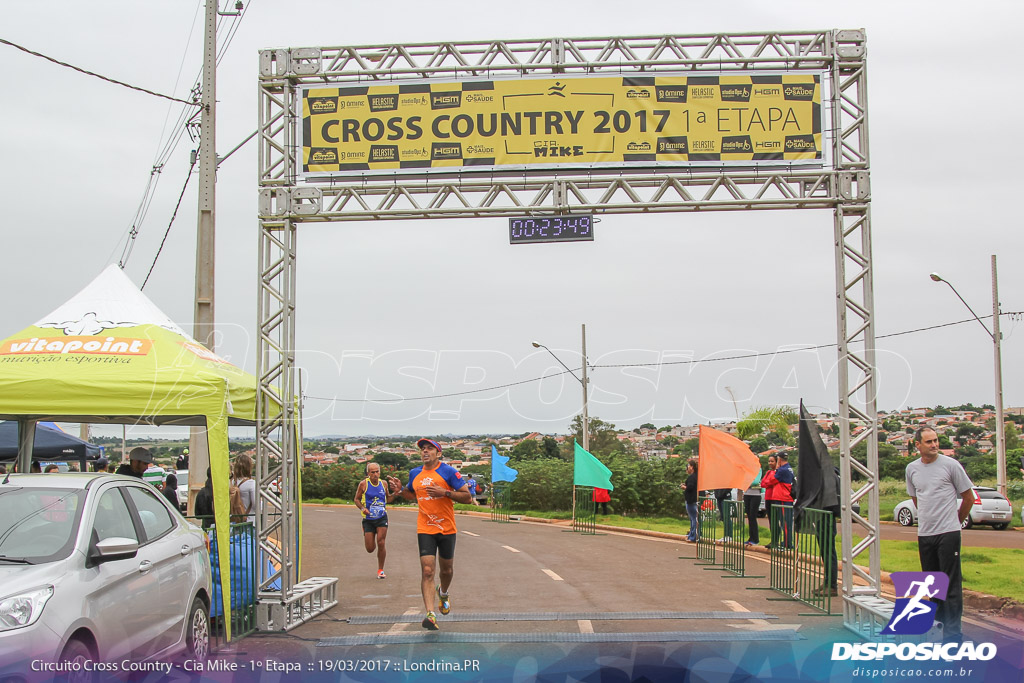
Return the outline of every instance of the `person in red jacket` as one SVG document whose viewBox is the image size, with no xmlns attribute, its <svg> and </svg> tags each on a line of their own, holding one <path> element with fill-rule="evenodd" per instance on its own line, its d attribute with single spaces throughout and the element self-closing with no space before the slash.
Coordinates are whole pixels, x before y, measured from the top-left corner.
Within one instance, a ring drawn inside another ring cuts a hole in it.
<svg viewBox="0 0 1024 683">
<path fill-rule="evenodd" d="M 791 548 L 793 544 L 792 533 L 792 512 L 793 499 L 792 494 L 792 472 L 782 457 L 785 471 L 780 478 L 779 466 L 780 456 L 770 455 L 768 461 L 768 470 L 763 477 L 761 484 L 765 490 L 766 510 L 769 519 L 770 533 L 770 541 L 767 548 Z M 772 510 L 774 506 L 780 508 L 775 514 L 778 523 L 772 523 Z M 782 541 L 780 546 L 780 536 Z"/>
<path fill-rule="evenodd" d="M 610 501 L 610 492 L 606 489 L 595 487 L 592 493 L 592 500 L 594 503 L 595 516 L 597 514 L 599 505 L 603 508 L 602 514 L 607 515 L 608 514 L 608 504 Z"/>
</svg>

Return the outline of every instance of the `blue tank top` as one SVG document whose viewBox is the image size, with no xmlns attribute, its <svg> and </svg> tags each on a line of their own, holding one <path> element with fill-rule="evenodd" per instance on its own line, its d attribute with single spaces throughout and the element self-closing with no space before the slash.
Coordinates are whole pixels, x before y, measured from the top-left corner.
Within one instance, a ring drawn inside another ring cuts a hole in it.
<svg viewBox="0 0 1024 683">
<path fill-rule="evenodd" d="M 366 482 L 366 488 L 363 495 L 363 501 L 366 512 L 366 519 L 374 520 L 382 518 L 386 513 L 386 490 L 383 479 L 378 479 L 378 485 L 374 486 L 367 477 Z"/>
</svg>

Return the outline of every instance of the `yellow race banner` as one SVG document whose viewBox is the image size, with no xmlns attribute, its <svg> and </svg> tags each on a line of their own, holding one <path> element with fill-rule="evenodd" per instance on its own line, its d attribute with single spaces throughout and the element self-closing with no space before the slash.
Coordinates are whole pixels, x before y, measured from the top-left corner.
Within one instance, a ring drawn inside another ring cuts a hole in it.
<svg viewBox="0 0 1024 683">
<path fill-rule="evenodd" d="M 425 80 L 406 84 L 303 88 L 302 93 L 303 175 L 330 175 L 352 171 L 439 170 L 500 168 L 688 165 L 736 163 L 743 166 L 822 161 L 821 75 L 805 74 L 525 78 L 439 82 Z"/>
</svg>

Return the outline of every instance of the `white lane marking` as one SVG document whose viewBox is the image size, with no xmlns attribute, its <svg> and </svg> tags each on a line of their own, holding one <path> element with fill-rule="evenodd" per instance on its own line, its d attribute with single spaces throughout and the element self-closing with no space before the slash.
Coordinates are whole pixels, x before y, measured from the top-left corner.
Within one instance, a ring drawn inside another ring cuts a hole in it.
<svg viewBox="0 0 1024 683">
<path fill-rule="evenodd" d="M 398 622 L 391 626 L 388 631 L 389 633 L 405 631 L 411 624 L 407 622 Z M 417 608 L 413 607 L 406 610 L 403 615 L 408 616 L 415 615 L 421 611 Z"/>
<path fill-rule="evenodd" d="M 595 632 L 594 631 L 591 620 L 578 620 L 578 624 L 580 633 L 587 633 L 591 634 Z"/>
<path fill-rule="evenodd" d="M 512 547 L 506 545 L 504 546 L 500 546 L 514 553 L 519 553 L 520 551 Z"/>
<path fill-rule="evenodd" d="M 466 531 L 462 531 L 461 533 L 466 535 L 475 537 L 479 537 L 479 534 L 477 534 L 470 532 Z"/>
<path fill-rule="evenodd" d="M 747 624 L 728 624 L 728 626 L 739 629 L 755 631 L 790 630 L 799 630 L 802 624 L 786 624 L 770 623 L 764 619 L 749 619 Z M 738 602 L 729 600 L 721 601 L 733 611 L 742 613 L 751 611 Z"/>
<path fill-rule="evenodd" d="M 555 581 L 564 581 L 561 577 L 554 572 L 548 569 L 542 569 L 542 571 Z"/>
</svg>

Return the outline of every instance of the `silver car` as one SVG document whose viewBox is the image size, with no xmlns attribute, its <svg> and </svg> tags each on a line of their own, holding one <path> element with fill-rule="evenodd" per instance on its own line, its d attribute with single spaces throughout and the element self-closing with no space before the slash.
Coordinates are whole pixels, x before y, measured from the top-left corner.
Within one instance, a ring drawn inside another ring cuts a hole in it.
<svg viewBox="0 0 1024 683">
<path fill-rule="evenodd" d="M 992 525 L 996 530 L 1003 530 L 1007 528 L 1012 520 L 1012 504 L 1001 494 L 995 489 L 988 487 L 973 487 L 975 499 L 968 517 L 962 525 L 965 530 L 976 524 Z M 903 526 L 911 526 L 917 523 L 918 514 L 917 509 L 912 499 L 908 499 L 899 503 L 894 509 L 894 519 Z"/>
<path fill-rule="evenodd" d="M 207 535 L 183 518 L 162 495 L 138 479 L 113 474 L 14 474 L 0 479 L 0 679 L 37 670 L 40 662 L 56 662 L 57 671 L 76 672 L 74 678 L 92 678 L 88 671 L 121 671 L 121 662 L 162 662 L 181 653 L 199 662 L 208 656 L 211 571 Z"/>
</svg>

